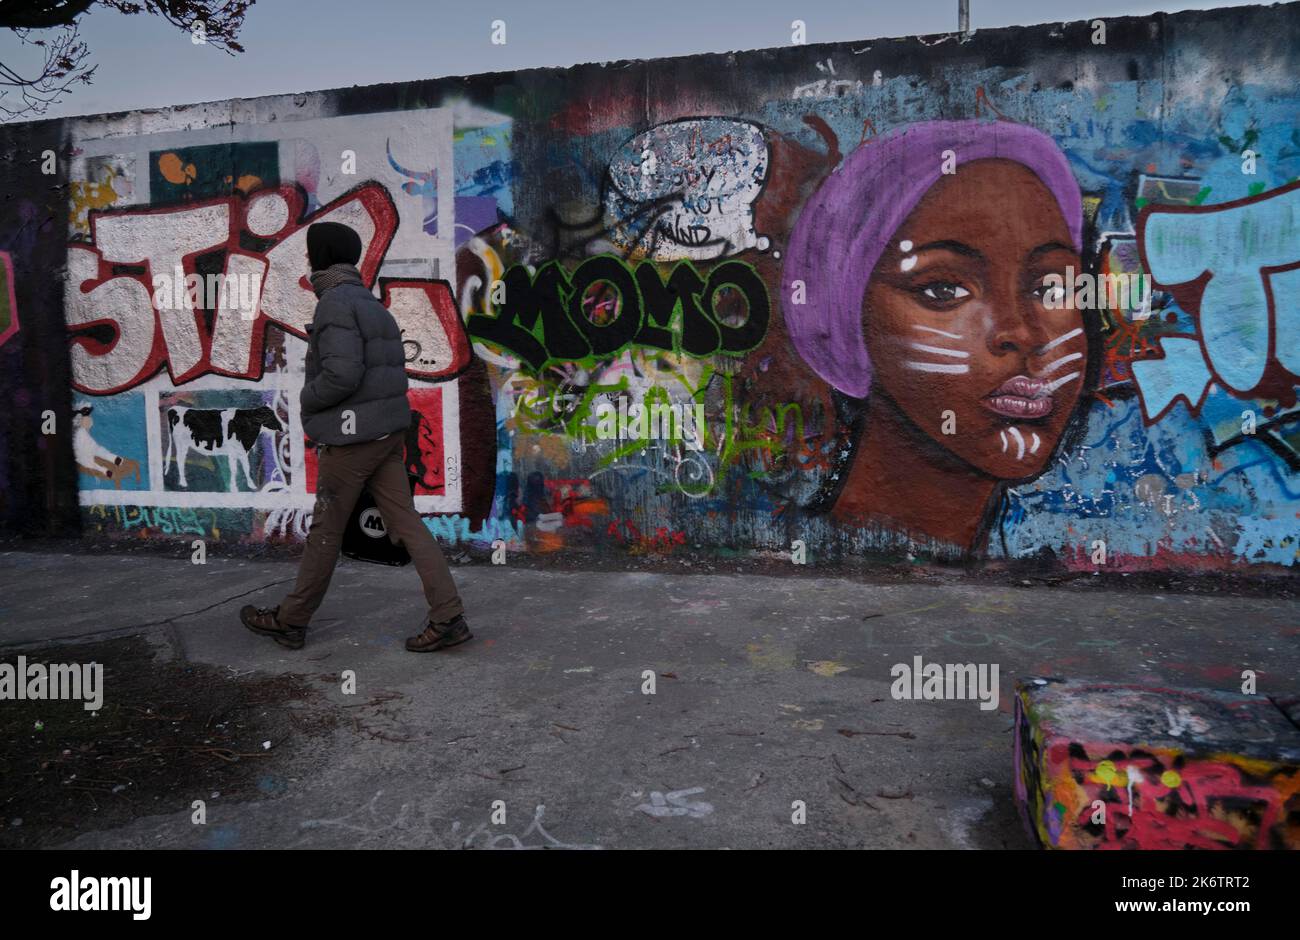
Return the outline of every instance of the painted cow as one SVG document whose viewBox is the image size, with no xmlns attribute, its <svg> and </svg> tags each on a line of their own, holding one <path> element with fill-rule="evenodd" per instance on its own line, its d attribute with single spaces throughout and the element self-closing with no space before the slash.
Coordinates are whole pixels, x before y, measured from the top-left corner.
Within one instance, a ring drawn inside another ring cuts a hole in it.
<svg viewBox="0 0 1300 940">
<path fill-rule="evenodd" d="M 283 430 L 283 425 L 271 408 L 264 406 L 248 409 L 199 409 L 175 405 L 166 410 L 170 438 L 164 457 L 164 474 L 168 470 L 174 455 L 178 469 L 178 480 L 181 487 L 186 487 L 186 465 L 190 448 L 209 454 L 224 454 L 230 462 L 230 492 L 237 491 L 237 469 L 241 468 L 250 490 L 257 488 L 251 476 L 248 456 L 263 432 L 275 433 Z"/>
</svg>

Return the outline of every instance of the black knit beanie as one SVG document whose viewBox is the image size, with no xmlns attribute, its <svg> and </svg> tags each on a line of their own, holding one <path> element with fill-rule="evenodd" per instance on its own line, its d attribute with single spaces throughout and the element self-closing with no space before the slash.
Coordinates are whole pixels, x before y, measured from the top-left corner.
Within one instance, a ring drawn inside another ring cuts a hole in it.
<svg viewBox="0 0 1300 940">
<path fill-rule="evenodd" d="M 339 263 L 355 265 L 359 262 L 362 252 L 362 243 L 358 234 L 348 226 L 332 222 L 318 222 L 309 226 L 307 234 L 307 250 L 312 271 L 319 271 Z"/>
</svg>

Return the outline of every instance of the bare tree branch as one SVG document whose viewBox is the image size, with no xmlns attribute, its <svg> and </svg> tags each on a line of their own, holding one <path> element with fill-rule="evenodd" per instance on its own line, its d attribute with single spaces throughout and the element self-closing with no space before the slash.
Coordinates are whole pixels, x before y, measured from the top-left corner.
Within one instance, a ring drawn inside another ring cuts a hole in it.
<svg viewBox="0 0 1300 940">
<path fill-rule="evenodd" d="M 43 49 L 44 63 L 36 74 L 26 75 L 0 62 L 0 122 L 41 115 L 76 84 L 89 84 L 97 66 L 88 64 L 90 50 L 78 35 L 78 18 L 95 7 L 111 9 L 124 15 L 146 14 L 159 16 L 183 32 L 202 36 L 204 43 L 232 56 L 244 51 L 237 39 L 247 11 L 255 0 L 0 0 L 0 29 L 10 29 L 24 45 Z M 54 31 L 51 38 L 33 38 L 33 31 Z"/>
<path fill-rule="evenodd" d="M 203 21 L 208 44 L 233 54 L 243 51 L 243 47 L 235 39 L 242 27 L 245 14 L 255 0 L 95 0 L 99 5 L 130 15 L 145 12 L 162 17 L 183 31 L 190 32 L 195 21 Z"/>
<path fill-rule="evenodd" d="M 76 23 L 58 28 L 56 35 L 49 39 L 32 39 L 28 29 L 12 29 L 22 43 L 43 49 L 45 59 L 38 73 L 23 75 L 1 62 L 0 64 L 0 120 L 10 120 L 20 117 L 40 116 L 75 84 L 90 84 L 96 66 L 86 66 L 90 50 L 79 37 Z"/>
</svg>

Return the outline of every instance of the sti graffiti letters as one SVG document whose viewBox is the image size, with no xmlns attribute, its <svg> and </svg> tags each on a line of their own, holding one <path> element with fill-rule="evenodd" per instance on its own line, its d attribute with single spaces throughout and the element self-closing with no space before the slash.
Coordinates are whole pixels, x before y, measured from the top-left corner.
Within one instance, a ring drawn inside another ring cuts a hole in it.
<svg viewBox="0 0 1300 940">
<path fill-rule="evenodd" d="M 264 324 L 271 323 L 304 336 L 317 300 L 306 282 L 306 228 L 315 221 L 334 221 L 352 226 L 363 238 L 363 258 L 359 266 L 367 280 L 372 282 L 393 236 L 397 217 L 386 189 L 371 183 L 303 218 L 303 195 L 291 187 L 246 198 L 235 195 L 206 203 L 156 209 L 91 212 L 91 241 L 69 245 L 69 272 L 65 302 L 72 343 L 74 387 L 88 394 L 109 394 L 136 386 L 166 364 L 172 383 L 179 385 L 208 372 L 252 380 L 261 376 Z M 431 380 L 456 373 L 469 361 L 469 349 L 455 342 L 460 334 L 449 289 L 444 282 L 390 281 L 384 285 L 384 301 L 398 319 L 408 351 L 408 373 Z M 211 331 L 205 330 L 190 292 L 161 304 L 156 296 L 157 277 L 169 278 L 175 270 L 196 281 L 195 261 L 214 254 L 224 255 L 223 277 L 250 280 L 257 286 L 244 310 L 226 291 L 218 295 Z M 109 327 L 112 336 L 105 341 L 89 331 L 93 327 Z M 240 246 L 253 238 L 268 246 L 254 252 Z"/>
</svg>

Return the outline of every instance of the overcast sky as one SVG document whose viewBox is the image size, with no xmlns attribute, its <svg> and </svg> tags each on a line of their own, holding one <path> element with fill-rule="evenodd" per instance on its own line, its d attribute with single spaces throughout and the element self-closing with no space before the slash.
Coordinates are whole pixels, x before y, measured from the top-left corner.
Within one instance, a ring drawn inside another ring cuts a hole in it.
<svg viewBox="0 0 1300 940">
<path fill-rule="evenodd" d="M 789 44 L 793 19 L 804 20 L 809 43 L 904 36 L 949 31 L 956 28 L 957 0 L 749 0 L 743 5 L 731 0 L 501 0 L 259 0 L 248 12 L 240 39 L 247 51 L 234 57 L 199 44 L 157 16 L 128 16 L 98 8 L 81 19 L 81 33 L 99 67 L 90 86 L 78 86 L 44 116 L 57 117 L 501 70 L 759 48 Z M 1249 4 L 1232 0 L 1145 2 L 1138 0 L 971 0 L 974 29 Z M 37 60 L 6 31 L 0 31 L 0 62 L 27 72 Z M 499 19 L 506 23 L 506 44 L 491 44 L 491 23 Z"/>
</svg>

